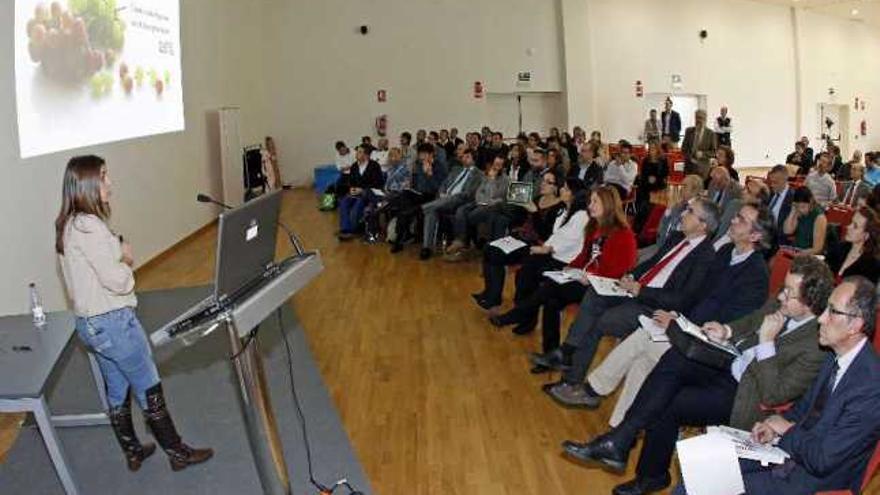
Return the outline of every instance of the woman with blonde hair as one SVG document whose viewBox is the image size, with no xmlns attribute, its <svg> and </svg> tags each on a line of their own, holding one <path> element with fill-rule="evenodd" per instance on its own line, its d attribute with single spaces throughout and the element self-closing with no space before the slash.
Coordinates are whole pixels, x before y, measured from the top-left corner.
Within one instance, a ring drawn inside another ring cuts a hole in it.
<svg viewBox="0 0 880 495">
<path fill-rule="evenodd" d="M 142 444 L 136 436 L 131 417 L 131 397 L 133 393 L 154 436 L 167 455 L 174 472 L 207 460 L 213 456 L 212 449 L 194 449 L 183 442 L 177 432 L 167 407 L 158 372 L 144 331 L 135 313 L 137 301 L 134 291 L 133 260 L 131 246 L 109 228 L 111 184 L 106 164 L 102 158 L 93 155 L 74 157 L 69 161 L 63 179 L 62 204 L 55 223 L 56 233 L 55 249 L 60 259 L 68 294 L 73 302 L 78 337 L 95 355 L 105 382 L 111 425 L 131 471 L 138 471 L 143 460 L 155 452 L 155 444 Z"/>
</svg>

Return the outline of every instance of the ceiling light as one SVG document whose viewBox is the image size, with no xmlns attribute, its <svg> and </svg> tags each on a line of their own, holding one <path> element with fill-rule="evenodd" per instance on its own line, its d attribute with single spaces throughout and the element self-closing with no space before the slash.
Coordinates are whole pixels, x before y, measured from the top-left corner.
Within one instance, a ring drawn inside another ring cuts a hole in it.
<svg viewBox="0 0 880 495">
<path fill-rule="evenodd" d="M 851 10 L 851 15 L 856 16 L 859 14 L 859 10 L 855 8 Z"/>
</svg>

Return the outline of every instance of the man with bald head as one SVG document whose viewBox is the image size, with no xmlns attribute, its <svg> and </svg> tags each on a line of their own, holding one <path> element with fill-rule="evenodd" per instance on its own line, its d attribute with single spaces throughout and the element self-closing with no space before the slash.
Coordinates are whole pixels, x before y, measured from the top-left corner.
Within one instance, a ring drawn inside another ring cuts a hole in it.
<svg viewBox="0 0 880 495">
<path fill-rule="evenodd" d="M 705 179 L 708 177 L 710 169 L 710 161 L 715 155 L 718 145 L 715 133 L 706 127 L 707 115 L 705 110 L 700 109 L 695 112 L 695 125 L 686 129 L 684 140 L 682 146 L 682 152 L 686 160 L 685 169 L 685 174 L 697 174 Z"/>
</svg>

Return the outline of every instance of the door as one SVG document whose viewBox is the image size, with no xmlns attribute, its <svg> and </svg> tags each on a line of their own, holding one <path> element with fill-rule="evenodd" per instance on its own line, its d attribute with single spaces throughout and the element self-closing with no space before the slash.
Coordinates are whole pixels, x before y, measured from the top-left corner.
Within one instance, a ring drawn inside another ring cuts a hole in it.
<svg viewBox="0 0 880 495">
<path fill-rule="evenodd" d="M 506 138 L 512 138 L 520 132 L 538 132 L 543 136 L 547 135 L 552 127 L 565 127 L 565 108 L 562 93 L 544 93 L 530 92 L 528 93 L 491 93 L 487 95 L 488 116 L 489 120 L 488 124 L 492 129 L 502 132 Z"/>
<path fill-rule="evenodd" d="M 673 109 L 680 114 L 682 126 L 682 137 L 685 129 L 694 125 L 694 113 L 699 109 L 706 109 L 706 95 L 690 94 L 685 94 L 671 95 L 667 93 L 647 93 L 644 99 L 645 106 L 644 111 L 644 119 L 648 119 L 648 114 L 651 109 L 656 109 L 659 120 L 664 109 L 664 103 L 667 97 L 671 97 L 673 104 Z"/>
</svg>

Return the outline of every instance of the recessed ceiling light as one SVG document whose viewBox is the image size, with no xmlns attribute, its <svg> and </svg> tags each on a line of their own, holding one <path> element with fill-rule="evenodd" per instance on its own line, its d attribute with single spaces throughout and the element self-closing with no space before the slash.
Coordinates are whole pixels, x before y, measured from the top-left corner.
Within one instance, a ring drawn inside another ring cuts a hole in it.
<svg viewBox="0 0 880 495">
<path fill-rule="evenodd" d="M 856 16 L 859 14 L 859 10 L 855 8 L 851 10 L 851 15 Z"/>
</svg>

